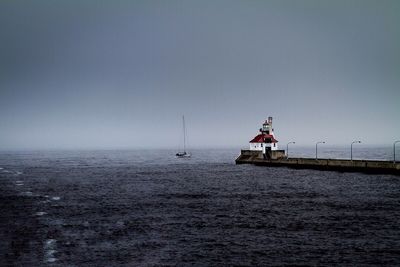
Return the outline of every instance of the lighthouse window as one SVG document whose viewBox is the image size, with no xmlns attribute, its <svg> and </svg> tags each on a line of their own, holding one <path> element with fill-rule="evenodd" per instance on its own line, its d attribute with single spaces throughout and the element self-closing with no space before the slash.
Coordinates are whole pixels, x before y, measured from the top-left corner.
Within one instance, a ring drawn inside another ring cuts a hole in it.
<svg viewBox="0 0 400 267">
<path fill-rule="evenodd" d="M 263 147 L 263 144 L 261 144 L 261 147 Z"/>
</svg>

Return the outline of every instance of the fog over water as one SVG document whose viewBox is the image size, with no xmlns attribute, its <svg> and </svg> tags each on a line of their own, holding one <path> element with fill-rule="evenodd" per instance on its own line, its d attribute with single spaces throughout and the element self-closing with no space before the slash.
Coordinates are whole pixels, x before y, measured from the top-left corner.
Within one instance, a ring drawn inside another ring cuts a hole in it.
<svg viewBox="0 0 400 267">
<path fill-rule="evenodd" d="M 321 140 L 333 145 L 346 145 L 358 139 L 363 141 L 362 145 L 389 145 L 400 138 L 400 52 L 400 1 L 129 1 L 1 1 L 0 9 L 0 150 L 29 149 L 157 148 L 177 148 L 181 141 L 181 115 L 185 113 L 190 147 L 245 147 L 267 116 L 273 116 L 275 132 L 281 145 L 294 140 L 300 145 L 311 145 Z"/>
</svg>

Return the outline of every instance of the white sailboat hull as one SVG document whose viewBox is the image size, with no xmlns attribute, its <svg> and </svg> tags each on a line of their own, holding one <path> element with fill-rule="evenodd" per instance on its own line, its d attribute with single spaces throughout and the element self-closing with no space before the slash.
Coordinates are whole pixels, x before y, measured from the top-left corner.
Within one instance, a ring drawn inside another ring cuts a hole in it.
<svg viewBox="0 0 400 267">
<path fill-rule="evenodd" d="M 191 154 L 189 153 L 184 152 L 180 152 L 176 154 L 176 157 L 179 158 L 190 158 L 191 156 Z"/>
</svg>

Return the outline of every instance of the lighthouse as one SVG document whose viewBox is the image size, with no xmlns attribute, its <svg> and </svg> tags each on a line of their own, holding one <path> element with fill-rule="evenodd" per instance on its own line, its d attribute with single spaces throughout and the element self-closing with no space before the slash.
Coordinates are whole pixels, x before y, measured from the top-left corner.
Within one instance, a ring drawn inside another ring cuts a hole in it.
<svg viewBox="0 0 400 267">
<path fill-rule="evenodd" d="M 254 137 L 250 142 L 249 140 L 250 151 L 258 152 L 262 154 L 264 158 L 279 158 L 284 156 L 284 150 L 282 155 L 282 150 L 278 150 L 278 142 L 275 138 L 274 130 L 272 126 L 272 122 L 273 118 L 269 117 L 263 124 L 259 131 L 260 133 Z"/>
</svg>

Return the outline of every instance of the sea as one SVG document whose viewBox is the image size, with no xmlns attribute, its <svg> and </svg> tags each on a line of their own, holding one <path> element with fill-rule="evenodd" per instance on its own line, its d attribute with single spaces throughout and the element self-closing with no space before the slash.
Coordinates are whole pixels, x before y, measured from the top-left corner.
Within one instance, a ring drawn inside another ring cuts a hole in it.
<svg viewBox="0 0 400 267">
<path fill-rule="evenodd" d="M 96 150 L 0 151 L 0 266 L 240 266 L 400 266 L 400 176 L 310 170 L 299 170 L 282 167 L 262 167 L 250 165 L 235 165 L 234 161 L 241 149 L 193 149 L 191 159 L 179 159 L 174 156 L 177 151 L 165 149 L 155 150 Z M 393 160 L 392 147 L 370 147 L 354 146 L 353 157 L 357 159 Z M 324 158 L 350 158 L 349 147 L 327 147 L 320 145 L 318 155 Z M 315 157 L 315 147 L 303 148 L 291 146 L 289 156 Z"/>
</svg>

